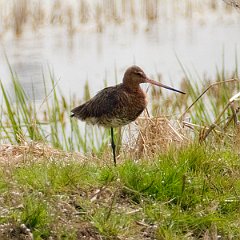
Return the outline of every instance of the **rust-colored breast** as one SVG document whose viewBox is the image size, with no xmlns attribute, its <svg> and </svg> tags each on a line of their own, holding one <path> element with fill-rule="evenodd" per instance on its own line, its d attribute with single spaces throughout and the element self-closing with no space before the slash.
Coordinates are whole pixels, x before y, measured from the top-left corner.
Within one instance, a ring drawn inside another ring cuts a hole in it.
<svg viewBox="0 0 240 240">
<path fill-rule="evenodd" d="M 116 109 L 112 112 L 114 112 L 111 117 L 111 126 L 114 127 L 120 126 L 128 124 L 136 119 L 143 111 L 146 108 L 147 104 L 146 95 L 142 90 L 140 87 L 137 89 L 131 90 L 124 88 L 119 91 L 118 102 Z"/>
<path fill-rule="evenodd" d="M 122 126 L 128 124 L 136 119 L 143 111 L 147 105 L 146 95 L 139 86 L 133 89 L 132 88 L 128 88 L 122 84 L 120 84 L 114 87 L 109 87 L 104 89 L 87 102 L 80 106 L 72 110 L 73 116 L 78 118 L 91 124 L 97 124 L 106 127 L 117 127 Z"/>
</svg>

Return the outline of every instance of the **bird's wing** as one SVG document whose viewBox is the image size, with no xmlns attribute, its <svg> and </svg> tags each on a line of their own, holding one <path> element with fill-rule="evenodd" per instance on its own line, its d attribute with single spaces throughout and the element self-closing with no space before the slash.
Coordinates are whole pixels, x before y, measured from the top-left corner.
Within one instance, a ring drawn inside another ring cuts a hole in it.
<svg viewBox="0 0 240 240">
<path fill-rule="evenodd" d="M 118 87 L 109 87 L 105 88 L 99 92 L 91 99 L 85 103 L 75 108 L 71 111 L 75 117 L 85 120 L 84 119 L 91 117 L 96 118 L 102 117 L 101 116 L 110 114 L 117 108 L 119 104 L 119 100 Z"/>
<path fill-rule="evenodd" d="M 109 87 L 100 91 L 96 96 L 91 99 L 87 105 L 93 117 L 99 117 L 103 115 L 109 114 L 117 107 L 118 103 L 118 92 L 116 88 L 117 87 Z"/>
</svg>

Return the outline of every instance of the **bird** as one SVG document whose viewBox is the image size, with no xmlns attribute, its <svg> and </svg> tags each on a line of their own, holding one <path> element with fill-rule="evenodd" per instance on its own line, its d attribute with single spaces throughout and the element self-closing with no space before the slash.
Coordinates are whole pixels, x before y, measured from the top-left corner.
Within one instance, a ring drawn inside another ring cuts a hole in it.
<svg viewBox="0 0 240 240">
<path fill-rule="evenodd" d="M 88 124 L 102 126 L 106 128 L 110 128 L 111 132 L 111 144 L 114 164 L 116 167 L 116 154 L 115 150 L 116 146 L 114 142 L 114 133 L 113 128 L 120 127 L 128 124 L 136 120 L 138 116 L 142 113 L 147 106 L 147 97 L 145 93 L 140 86 L 141 83 L 149 83 L 161 87 L 183 94 L 186 93 L 181 91 L 163 84 L 159 82 L 153 80 L 147 77 L 147 76 L 141 68 L 135 65 L 134 65 L 126 69 L 123 78 L 122 83 L 118 84 L 115 86 L 106 87 L 100 91 L 93 97 L 89 100 L 71 110 L 71 114 L 70 117 L 74 117 L 81 120 L 86 122 Z"/>
</svg>

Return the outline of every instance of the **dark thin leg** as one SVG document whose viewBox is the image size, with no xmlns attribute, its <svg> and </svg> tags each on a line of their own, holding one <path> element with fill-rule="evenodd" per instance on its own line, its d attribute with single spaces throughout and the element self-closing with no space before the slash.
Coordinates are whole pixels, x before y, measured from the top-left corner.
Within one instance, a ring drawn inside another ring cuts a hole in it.
<svg viewBox="0 0 240 240">
<path fill-rule="evenodd" d="M 113 155 L 114 164 L 116 167 L 116 155 L 115 150 L 116 146 L 114 142 L 114 134 L 112 126 L 111 129 L 111 143 Z"/>
</svg>

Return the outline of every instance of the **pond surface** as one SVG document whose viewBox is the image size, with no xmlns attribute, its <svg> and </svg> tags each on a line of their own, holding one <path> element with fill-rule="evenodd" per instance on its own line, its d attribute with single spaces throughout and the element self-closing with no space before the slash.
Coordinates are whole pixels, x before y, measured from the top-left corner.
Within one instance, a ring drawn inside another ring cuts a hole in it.
<svg viewBox="0 0 240 240">
<path fill-rule="evenodd" d="M 217 67 L 221 69 L 224 58 L 224 67 L 229 73 L 235 69 L 235 62 L 236 54 L 239 50 L 240 28 L 240 13 L 236 11 L 226 12 L 221 9 L 202 12 L 194 11 L 191 17 L 177 15 L 173 20 L 165 16 L 151 23 L 137 19 L 135 23 L 126 21 L 122 24 L 116 24 L 110 23 L 105 27 L 103 32 L 97 32 L 93 24 L 89 23 L 88 26 L 71 34 L 67 32 L 66 28 L 59 26 L 44 25 L 34 32 L 30 28 L 26 28 L 24 32 L 20 37 L 15 37 L 10 31 L 0 37 L 0 78 L 7 87 L 11 89 L 9 69 L 6 63 L 5 54 L 8 58 L 11 66 L 17 73 L 20 81 L 30 96 L 33 88 L 35 89 L 35 99 L 40 100 L 44 99 L 43 71 L 47 77 L 49 69 L 54 72 L 58 85 L 65 96 L 76 94 L 80 100 L 83 95 L 83 86 L 87 80 L 91 90 L 91 94 L 95 94 L 98 90 L 104 87 L 104 80 L 110 85 L 120 82 L 125 69 L 134 63 L 141 66 L 149 76 L 155 76 L 160 73 L 164 83 L 177 87 L 184 75 L 177 58 L 192 72 L 197 72 L 200 76 L 204 74 L 210 77 L 214 77 Z"/>
</svg>

